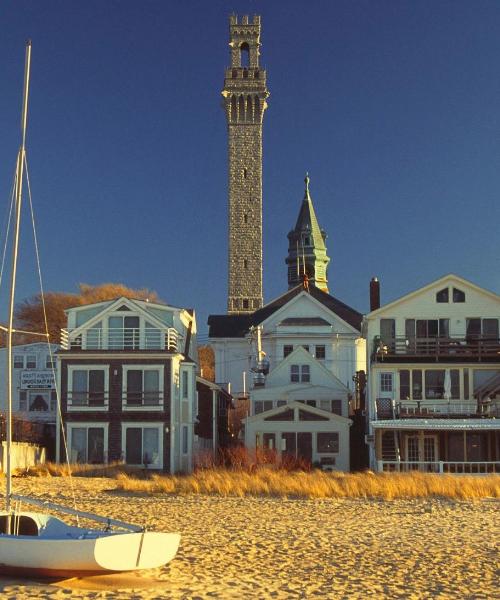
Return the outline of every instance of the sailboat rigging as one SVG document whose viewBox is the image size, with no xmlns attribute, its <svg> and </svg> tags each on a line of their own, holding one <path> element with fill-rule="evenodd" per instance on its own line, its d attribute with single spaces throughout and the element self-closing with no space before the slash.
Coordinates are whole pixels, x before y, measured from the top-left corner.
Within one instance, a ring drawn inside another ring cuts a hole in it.
<svg viewBox="0 0 500 600">
<path fill-rule="evenodd" d="M 12 257 L 7 333 L 7 367 L 6 472 L 5 511 L 0 513 L 0 571 L 11 574 L 66 577 L 109 572 L 118 572 L 159 567 L 173 559 L 177 552 L 180 540 L 180 534 L 148 531 L 141 527 L 110 518 L 96 515 L 12 493 L 12 392 L 14 313 L 22 196 L 23 172 L 26 161 L 26 133 L 31 56 L 31 42 L 27 41 L 26 47 L 21 129 L 21 144 L 18 152 L 16 168 Z M 12 506 L 13 501 L 25 503 L 106 524 L 103 530 L 72 526 L 49 513 L 16 511 Z"/>
</svg>

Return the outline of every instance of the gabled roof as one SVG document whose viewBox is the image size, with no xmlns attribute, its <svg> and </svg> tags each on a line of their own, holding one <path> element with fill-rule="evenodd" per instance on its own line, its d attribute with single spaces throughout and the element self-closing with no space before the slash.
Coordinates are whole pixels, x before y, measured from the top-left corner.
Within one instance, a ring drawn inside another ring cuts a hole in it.
<svg viewBox="0 0 500 600">
<path fill-rule="evenodd" d="M 285 412 L 291 408 L 297 408 L 300 410 L 326 418 L 331 421 L 335 421 L 348 424 L 352 423 L 351 419 L 350 419 L 322 409 L 308 405 L 298 401 L 293 401 L 291 402 L 276 408 L 271 409 L 246 418 L 245 422 L 249 423 L 261 420 Z"/>
<path fill-rule="evenodd" d="M 428 291 L 434 287 L 451 283 L 455 283 L 473 289 L 478 292 L 485 294 L 496 301 L 500 301 L 500 296 L 497 294 L 479 286 L 457 275 L 450 273 L 433 281 L 426 285 L 402 296 L 394 300 L 367 314 L 365 318 L 370 319 L 385 311 L 390 308 Z"/>
<path fill-rule="evenodd" d="M 209 338 L 221 338 L 244 337 L 250 328 L 261 323 L 299 294 L 305 290 L 301 283 L 252 314 L 232 315 L 210 315 L 208 319 L 209 331 Z M 308 293 L 332 312 L 358 331 L 361 331 L 362 314 L 325 292 L 310 284 Z"/>
</svg>

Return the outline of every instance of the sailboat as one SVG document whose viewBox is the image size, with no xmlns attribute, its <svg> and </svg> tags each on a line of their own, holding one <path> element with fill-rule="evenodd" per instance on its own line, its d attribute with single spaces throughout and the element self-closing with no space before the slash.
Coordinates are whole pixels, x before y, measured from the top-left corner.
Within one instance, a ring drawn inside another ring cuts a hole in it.
<svg viewBox="0 0 500 600">
<path fill-rule="evenodd" d="M 31 51 L 31 41 L 26 46 L 24 84 L 21 127 L 21 143 L 17 159 L 16 174 L 10 291 L 7 336 L 7 375 L 6 455 L 6 510 L 0 513 L 0 572 L 25 576 L 60 577 L 71 577 L 154 568 L 163 566 L 175 557 L 180 541 L 180 534 L 148 531 L 140 526 L 23 496 L 14 494 L 12 490 L 11 453 L 12 443 L 12 342 L 18 248 L 19 242 L 23 173 L 24 166 Z M 48 512 L 17 511 L 13 506 L 22 503 L 42 507 L 42 509 L 70 514 L 76 517 L 78 524 L 80 518 L 104 524 L 104 529 L 90 528 L 70 525 Z"/>
</svg>

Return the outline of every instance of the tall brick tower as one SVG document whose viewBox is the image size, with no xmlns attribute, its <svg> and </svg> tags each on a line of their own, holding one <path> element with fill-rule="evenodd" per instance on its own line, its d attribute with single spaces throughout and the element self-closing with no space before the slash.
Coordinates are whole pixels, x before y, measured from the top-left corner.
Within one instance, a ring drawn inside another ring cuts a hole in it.
<svg viewBox="0 0 500 600">
<path fill-rule="evenodd" d="M 259 67 L 260 27 L 260 16 L 254 16 L 250 24 L 248 16 L 242 16 L 240 24 L 236 15 L 231 15 L 230 20 L 230 42 L 231 66 L 226 70 L 222 97 L 228 125 L 229 185 L 229 247 L 228 270 L 228 314 L 250 313 L 263 306 L 262 275 L 262 126 L 264 112 L 267 106 L 266 99 L 269 95 L 266 85 L 266 71 Z"/>
</svg>

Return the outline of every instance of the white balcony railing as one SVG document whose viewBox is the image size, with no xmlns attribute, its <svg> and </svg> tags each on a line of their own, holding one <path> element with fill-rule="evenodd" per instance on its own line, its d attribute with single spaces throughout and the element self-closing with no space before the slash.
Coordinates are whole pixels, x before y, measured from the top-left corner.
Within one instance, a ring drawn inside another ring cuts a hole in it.
<svg viewBox="0 0 500 600">
<path fill-rule="evenodd" d="M 407 472 L 415 471 L 444 474 L 481 474 L 500 473 L 500 461 L 440 461 L 395 461 L 379 460 L 377 463 L 377 469 L 380 473 L 384 471 Z"/>
<path fill-rule="evenodd" d="M 125 409 L 132 409 L 143 408 L 147 409 L 152 408 L 163 408 L 163 391 L 144 391 L 142 392 L 124 392 L 122 396 L 122 407 Z"/>
<path fill-rule="evenodd" d="M 83 409 L 98 410 L 108 410 L 109 398 L 108 392 L 76 392 L 68 391 L 67 396 L 67 402 L 68 410 L 79 410 Z"/>
<path fill-rule="evenodd" d="M 74 335 L 75 329 L 61 329 L 61 346 L 63 350 L 164 350 L 177 351 L 179 346 L 181 337 L 175 328 L 169 328 L 165 330 L 154 328 L 89 328 L 78 334 Z"/>
</svg>

